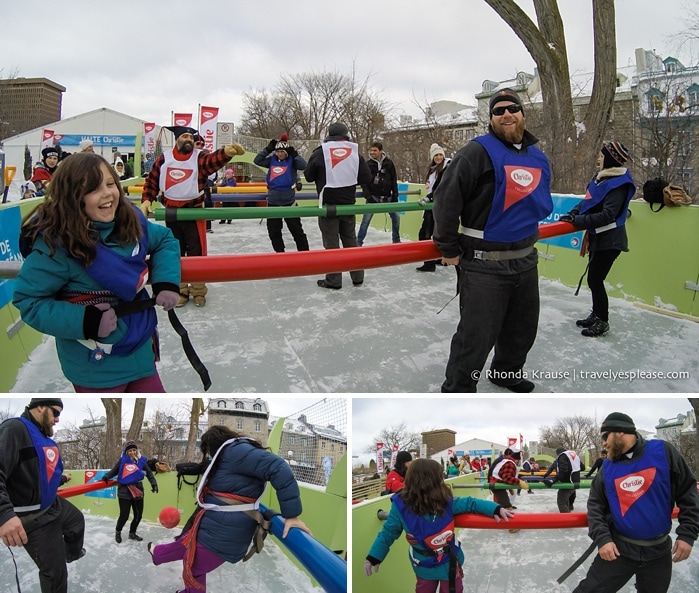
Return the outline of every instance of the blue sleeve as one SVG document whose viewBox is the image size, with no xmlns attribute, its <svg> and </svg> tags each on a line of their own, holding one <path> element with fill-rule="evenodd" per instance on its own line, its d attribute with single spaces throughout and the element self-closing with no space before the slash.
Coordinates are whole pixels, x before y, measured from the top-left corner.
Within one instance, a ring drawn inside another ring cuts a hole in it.
<svg viewBox="0 0 699 593">
<path fill-rule="evenodd" d="M 150 257 L 150 275 L 152 284 L 167 283 L 173 284 L 179 287 L 181 278 L 180 255 L 180 248 L 178 240 L 173 235 L 171 230 L 164 225 L 148 222 L 148 246 Z"/>
<path fill-rule="evenodd" d="M 388 517 L 372 545 L 368 555 L 382 562 L 387 556 L 391 546 L 400 536 L 403 531 L 403 524 L 396 506 L 393 503 Z"/>
<path fill-rule="evenodd" d="M 297 154 L 297 155 L 293 160 L 293 169 L 297 170 L 298 171 L 303 171 L 308 165 L 306 161 L 301 155 Z"/>
<path fill-rule="evenodd" d="M 270 161 L 272 153 L 267 153 L 266 148 L 261 151 L 257 153 L 253 160 L 253 163 L 258 166 L 266 168 L 269 168 Z"/>
</svg>

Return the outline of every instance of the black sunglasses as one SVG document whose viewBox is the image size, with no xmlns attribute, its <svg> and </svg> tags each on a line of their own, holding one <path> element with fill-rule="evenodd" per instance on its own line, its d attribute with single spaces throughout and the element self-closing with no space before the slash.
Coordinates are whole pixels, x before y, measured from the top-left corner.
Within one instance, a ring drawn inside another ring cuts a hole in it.
<svg viewBox="0 0 699 593">
<path fill-rule="evenodd" d="M 491 109 L 491 114 L 497 116 L 501 116 L 507 111 L 512 114 L 517 113 L 522 111 L 522 106 L 518 104 L 513 104 L 505 106 L 496 106 Z"/>
<path fill-rule="evenodd" d="M 600 434 L 602 435 L 601 436 L 601 441 L 604 442 L 606 441 L 611 431 Z"/>
<path fill-rule="evenodd" d="M 52 412 L 54 417 L 57 418 L 60 416 L 61 412 L 52 406 L 47 406 Z"/>
</svg>

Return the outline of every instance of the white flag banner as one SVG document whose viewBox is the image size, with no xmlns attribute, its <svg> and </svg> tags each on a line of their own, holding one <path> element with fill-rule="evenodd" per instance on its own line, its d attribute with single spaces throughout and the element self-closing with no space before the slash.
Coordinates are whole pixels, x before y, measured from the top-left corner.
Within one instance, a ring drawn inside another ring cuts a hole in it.
<svg viewBox="0 0 699 593">
<path fill-rule="evenodd" d="M 380 475 L 384 469 L 384 460 L 383 458 L 384 444 L 380 442 L 376 444 L 376 459 L 377 471 Z"/>
<path fill-rule="evenodd" d="M 45 129 L 42 131 L 41 150 L 46 148 L 54 146 L 54 131 L 52 130 Z"/>
<path fill-rule="evenodd" d="M 392 451 L 390 466 L 395 469 L 395 465 L 398 451 L 398 445 L 394 444 Z"/>
<path fill-rule="evenodd" d="M 217 149 L 217 137 L 216 139 L 219 108 L 217 107 L 212 107 L 202 106 L 200 112 L 200 119 L 199 132 L 204 140 L 204 148 L 212 151 Z"/>
<path fill-rule="evenodd" d="M 155 137 L 156 123 L 144 122 L 143 139 L 144 137 L 144 152 L 148 154 L 153 155 L 155 151 L 156 143 L 156 135 Z"/>
</svg>

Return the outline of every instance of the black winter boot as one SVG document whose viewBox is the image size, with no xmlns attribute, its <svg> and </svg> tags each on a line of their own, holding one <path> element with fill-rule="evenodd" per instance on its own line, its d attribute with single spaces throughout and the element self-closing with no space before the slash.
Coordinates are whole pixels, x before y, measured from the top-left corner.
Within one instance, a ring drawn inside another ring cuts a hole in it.
<svg viewBox="0 0 699 593">
<path fill-rule="evenodd" d="M 581 335 L 588 337 L 597 337 L 605 335 L 610 329 L 609 323 L 600 319 L 596 319 L 594 323 L 588 327 L 582 330 Z"/>
<path fill-rule="evenodd" d="M 423 263 L 423 265 L 415 269 L 418 271 L 423 272 L 435 272 L 436 270 L 436 265 L 434 260 L 430 260 L 432 261 L 427 261 Z"/>
<path fill-rule="evenodd" d="M 130 532 L 129 535 L 129 539 L 137 541 L 143 541 L 143 538 L 139 536 L 135 533 Z"/>
<path fill-rule="evenodd" d="M 122 538 L 121 533 L 120 531 L 116 531 L 115 534 L 115 539 L 116 543 L 122 543 Z"/>
<path fill-rule="evenodd" d="M 575 322 L 578 327 L 587 328 L 593 325 L 598 319 L 597 315 L 593 312 L 590 312 L 589 316 L 584 319 L 580 319 Z"/>
</svg>

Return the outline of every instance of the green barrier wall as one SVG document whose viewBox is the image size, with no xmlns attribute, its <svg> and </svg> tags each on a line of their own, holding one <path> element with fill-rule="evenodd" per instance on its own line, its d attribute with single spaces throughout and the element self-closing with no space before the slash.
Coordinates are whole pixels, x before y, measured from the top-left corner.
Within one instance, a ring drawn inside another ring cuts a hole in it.
<svg viewBox="0 0 699 593">
<path fill-rule="evenodd" d="M 385 523 L 377 518 L 377 511 L 382 510 L 389 513 L 391 506 L 390 496 L 385 496 L 355 505 L 351 509 L 352 525 L 352 548 L 351 565 L 353 590 L 367 593 L 395 591 L 414 591 L 416 579 L 408 557 L 408 544 L 403 534 L 392 546 L 387 558 L 382 562 L 378 573 L 373 573 L 371 577 L 366 576 L 364 570 L 365 559 L 376 536 Z M 453 495 L 460 497 L 488 498 L 489 490 L 462 490 L 456 489 Z M 480 483 L 476 473 L 448 479 L 446 484 L 475 484 Z M 457 536 L 461 530 L 457 530 Z"/>
<path fill-rule="evenodd" d="M 629 205 L 632 215 L 627 221 L 630 252 L 621 254 L 607 278 L 607 284 L 610 296 L 633 300 L 699 317 L 699 297 L 692 287 L 699 285 L 699 206 L 665 208 L 659 212 L 652 212 L 647 203 L 634 201 Z M 7 392 L 13 386 L 18 369 L 28 360 L 30 354 L 42 340 L 42 336 L 21 322 L 18 311 L 10 303 L 0 309 L 0 358 L 2 362 L 0 373 L 0 392 Z M 576 250 L 542 243 L 538 243 L 540 256 L 539 270 L 542 277 L 560 281 L 570 287 L 572 292 L 585 268 L 586 260 L 580 257 Z M 407 240 L 416 240 L 422 221 L 422 211 L 407 211 L 401 215 L 401 237 Z M 386 243 L 390 243 L 391 223 L 387 214 L 374 214 L 371 225 L 387 232 Z M 0 210 L 19 207 L 24 216 L 41 200 L 37 198 L 20 202 L 0 205 Z M 409 190 L 425 190 L 422 184 L 411 184 Z M 409 195 L 409 201 L 416 201 L 421 195 Z M 581 303 L 588 297 L 581 296 Z M 140 197 L 134 197 L 134 201 L 140 201 Z"/>
</svg>

